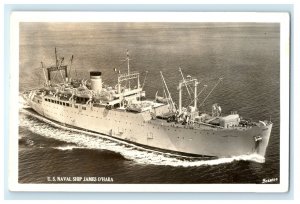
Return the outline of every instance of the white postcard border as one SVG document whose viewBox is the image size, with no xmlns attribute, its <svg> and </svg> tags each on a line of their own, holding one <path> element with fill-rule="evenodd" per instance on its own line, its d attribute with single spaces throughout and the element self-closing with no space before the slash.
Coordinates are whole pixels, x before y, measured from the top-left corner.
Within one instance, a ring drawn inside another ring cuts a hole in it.
<svg viewBox="0 0 300 204">
<path fill-rule="evenodd" d="M 233 13 L 223 12 L 216 13 L 212 12 L 13 12 L 10 20 L 10 66 L 9 91 L 10 91 L 9 100 L 9 189 L 13 191 L 33 191 L 74 192 L 287 192 L 289 185 L 289 92 L 290 34 L 290 18 L 288 13 L 238 12 Z M 19 22 L 251 22 L 280 23 L 280 184 L 18 184 L 18 115 L 19 75 Z"/>
</svg>

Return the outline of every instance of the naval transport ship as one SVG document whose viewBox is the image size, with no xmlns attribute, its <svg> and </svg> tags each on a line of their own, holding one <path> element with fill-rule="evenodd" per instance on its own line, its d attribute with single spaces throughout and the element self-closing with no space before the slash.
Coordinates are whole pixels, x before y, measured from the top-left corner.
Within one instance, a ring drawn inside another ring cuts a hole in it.
<svg viewBox="0 0 300 204">
<path fill-rule="evenodd" d="M 102 134 L 142 146 L 172 152 L 197 156 L 218 157 L 230 157 L 234 156 L 256 154 L 264 157 L 267 149 L 273 123 L 267 120 L 263 120 L 255 122 L 243 119 L 237 112 L 233 111 L 229 114 L 224 114 L 219 104 L 212 104 L 212 108 L 210 113 L 201 112 L 199 108 L 222 80 L 221 77 L 213 88 L 200 104 L 198 97 L 206 87 L 206 85 L 198 92 L 199 81 L 191 76 L 184 77 L 181 69 L 179 68 L 182 79 L 178 84 L 178 105 L 174 102 L 165 80 L 162 72 L 159 73 L 163 83 L 164 96 L 155 95 L 152 100 L 145 98 L 144 84 L 140 84 L 140 73 L 130 71 L 130 60 L 128 50 L 124 62 L 128 64 L 126 73 L 122 73 L 116 69 L 117 83 L 114 87 L 106 85 L 102 80 L 102 73 L 98 71 L 91 71 L 89 80 L 75 80 L 70 77 L 73 55 L 70 60 L 71 64 L 67 65 L 63 63 L 63 58 L 58 60 L 55 48 L 56 63 L 52 66 L 46 67 L 42 64 L 45 80 L 45 84 L 43 88 L 26 91 L 23 95 L 29 106 L 39 114 L 48 119 L 77 128 Z M 190 104 L 185 108 L 182 104 L 183 91 L 187 92 L 191 99 Z M 52 79 L 54 74 L 62 77 L 62 83 L 54 83 Z"/>
</svg>

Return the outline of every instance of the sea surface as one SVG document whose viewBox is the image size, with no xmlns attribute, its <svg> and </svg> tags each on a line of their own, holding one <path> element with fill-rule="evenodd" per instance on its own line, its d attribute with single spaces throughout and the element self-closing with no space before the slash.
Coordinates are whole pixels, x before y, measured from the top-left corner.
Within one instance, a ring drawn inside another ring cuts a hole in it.
<svg viewBox="0 0 300 204">
<path fill-rule="evenodd" d="M 44 76 L 41 67 L 41 60 L 46 67 L 55 64 L 54 48 L 57 48 L 59 60 L 64 57 L 64 64 L 70 64 L 70 57 L 74 55 L 71 72 L 73 78 L 89 78 L 89 71 L 101 71 L 104 83 L 114 87 L 117 78 L 114 68 L 127 73 L 127 67 L 122 60 L 126 57 L 126 50 L 129 50 L 131 71 L 139 71 L 141 75 L 141 84 L 145 82 L 144 89 L 148 98 L 154 98 L 157 91 L 159 95 L 163 95 L 163 85 L 159 72 L 162 71 L 175 103 L 178 103 L 178 82 L 181 78 L 179 66 L 185 76 L 190 75 L 199 79 L 201 83 L 198 87 L 200 92 L 205 84 L 207 87 L 199 97 L 199 110 L 210 112 L 212 104 L 217 103 L 221 106 L 224 114 L 236 111 L 242 116 L 254 121 L 271 119 L 274 124 L 265 158 L 261 158 L 255 155 L 243 155 L 235 157 L 206 160 L 161 152 L 143 148 L 124 142 L 117 141 L 103 135 L 89 133 L 69 128 L 45 119 L 24 109 L 24 102 L 20 97 L 19 132 L 19 183 L 73 183 L 75 177 L 86 177 L 87 181 L 79 181 L 83 183 L 92 183 L 167 184 L 196 183 L 200 184 L 217 183 L 263 183 L 264 179 L 273 179 L 269 183 L 280 183 L 280 139 L 280 42 L 279 24 L 247 23 L 20 23 L 20 92 L 42 86 L 44 82 Z M 204 99 L 221 77 L 222 81 L 202 105 Z M 184 106 L 190 103 L 189 95 L 184 93 Z M 61 76 L 57 74 L 55 80 L 59 81 Z"/>
</svg>

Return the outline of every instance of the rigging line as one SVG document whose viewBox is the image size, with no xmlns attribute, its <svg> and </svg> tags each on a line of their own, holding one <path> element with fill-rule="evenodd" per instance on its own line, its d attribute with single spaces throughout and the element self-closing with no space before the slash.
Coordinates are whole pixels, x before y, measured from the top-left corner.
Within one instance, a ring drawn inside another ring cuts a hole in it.
<svg viewBox="0 0 300 204">
<path fill-rule="evenodd" d="M 55 48 L 55 56 L 56 64 L 55 62 L 56 66 L 57 67 L 58 67 L 58 63 L 57 54 L 56 46 Z"/>
<path fill-rule="evenodd" d="M 172 77 L 171 75 L 170 79 L 165 79 L 166 82 L 170 83 L 177 84 L 179 79 L 175 78 L 177 77 Z"/>
<path fill-rule="evenodd" d="M 57 72 L 55 72 L 55 74 L 52 80 L 50 81 L 55 81 L 57 76 Z M 60 67 L 60 65 L 58 65 L 57 68 L 58 70 Z M 57 64 L 57 63 L 56 62 L 56 64 Z M 50 73 L 51 75 L 51 72 Z"/>
<path fill-rule="evenodd" d="M 120 75 L 120 69 L 121 65 L 123 65 L 126 61 L 127 63 L 127 58 L 123 60 L 121 60 L 122 62 L 117 66 L 113 66 L 115 67 L 114 70 L 114 71 L 119 73 Z M 117 68 L 118 68 L 118 69 L 117 70 Z"/>
<path fill-rule="evenodd" d="M 74 68 L 76 79 L 78 79 L 77 70 Z"/>
<path fill-rule="evenodd" d="M 143 82 L 142 89 L 144 88 L 145 83 L 148 73 L 148 71 L 146 71 L 146 74 Z"/>
<path fill-rule="evenodd" d="M 48 82 L 44 68 L 43 63 L 41 60 L 41 65 L 42 67 L 45 80 L 46 84 L 48 84 Z"/>
<path fill-rule="evenodd" d="M 124 64 L 126 61 L 127 63 L 127 59 L 123 60 L 121 60 L 122 62 L 117 66 L 115 67 L 120 68 L 120 66 Z"/>
<path fill-rule="evenodd" d="M 185 79 L 183 75 L 183 73 L 181 69 L 181 67 L 179 67 L 179 71 L 181 74 L 183 81 L 184 84 L 186 88 L 190 98 L 191 100 L 191 95 L 189 89 L 188 88 L 188 84 L 187 84 Z"/>
<path fill-rule="evenodd" d="M 207 88 L 207 85 L 204 85 L 202 89 L 196 97 L 197 100 L 198 98 L 203 91 Z M 189 106 L 193 103 L 195 99 L 193 99 L 188 106 Z"/>
<path fill-rule="evenodd" d="M 190 91 L 191 92 L 194 94 L 195 94 L 193 90 L 192 89 L 189 84 L 186 84 Z M 191 99 L 191 96 L 190 97 Z"/>
<path fill-rule="evenodd" d="M 58 59 L 57 55 L 57 51 L 55 46 L 55 65 L 57 69 L 58 67 L 59 69 L 60 65 L 58 65 L 58 61 L 57 57 Z M 53 78 L 53 82 L 55 78 L 56 78 L 57 74 L 57 73 L 58 72 L 55 72 L 55 76 Z"/>
<path fill-rule="evenodd" d="M 70 59 L 70 63 L 69 74 L 68 75 L 70 79 L 71 77 L 72 63 L 73 61 L 73 54 Z"/>
<path fill-rule="evenodd" d="M 163 89 L 164 94 L 164 98 L 167 98 L 167 95 L 165 89 Z"/>
<path fill-rule="evenodd" d="M 176 110 L 175 105 L 173 101 L 170 93 L 166 83 L 163 76 L 162 72 L 160 71 L 161 76 L 164 83 L 166 89 L 168 93 L 169 97 L 171 101 L 172 107 L 172 111 L 175 112 L 174 109 Z"/>
<path fill-rule="evenodd" d="M 56 73 L 55 71 L 53 79 L 50 81 L 55 81 L 57 75 L 57 71 Z M 50 74 L 51 76 L 51 71 Z"/>
<path fill-rule="evenodd" d="M 61 58 L 61 61 L 58 68 L 59 70 L 62 65 L 64 58 Z M 64 83 L 64 78 L 60 69 L 59 71 L 63 81 Z"/>
<path fill-rule="evenodd" d="M 221 76 L 221 79 L 220 77 L 218 81 L 213 88 L 205 98 L 201 104 L 199 105 L 202 106 L 207 99 L 213 91 L 218 85 L 222 80 L 223 79 Z"/>
</svg>

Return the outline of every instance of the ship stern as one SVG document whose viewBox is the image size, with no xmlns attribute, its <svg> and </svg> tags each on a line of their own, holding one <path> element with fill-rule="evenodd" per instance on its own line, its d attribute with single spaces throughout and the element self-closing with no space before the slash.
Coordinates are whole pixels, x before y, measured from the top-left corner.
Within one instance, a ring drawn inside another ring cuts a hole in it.
<svg viewBox="0 0 300 204">
<path fill-rule="evenodd" d="M 22 108 L 27 108 L 31 107 L 30 104 L 30 97 L 31 91 L 25 91 L 27 92 L 20 93 L 19 96 L 19 107 Z"/>
</svg>

